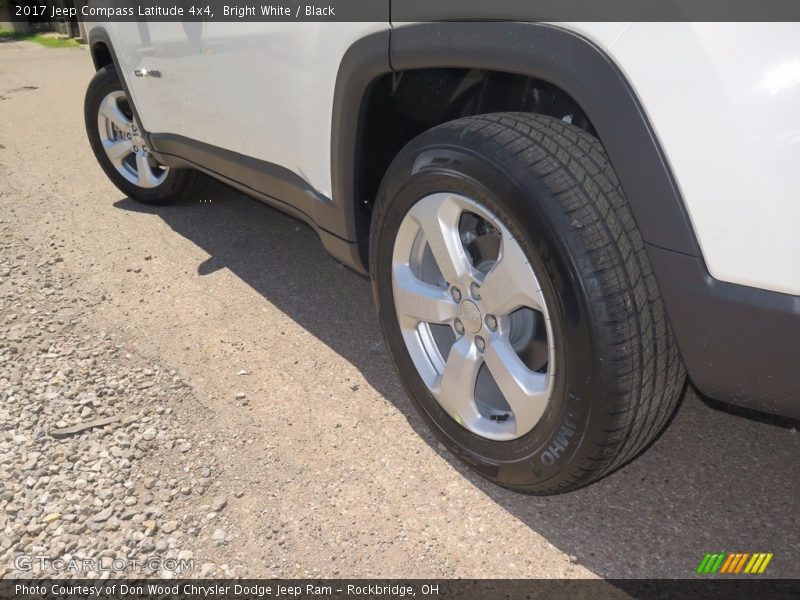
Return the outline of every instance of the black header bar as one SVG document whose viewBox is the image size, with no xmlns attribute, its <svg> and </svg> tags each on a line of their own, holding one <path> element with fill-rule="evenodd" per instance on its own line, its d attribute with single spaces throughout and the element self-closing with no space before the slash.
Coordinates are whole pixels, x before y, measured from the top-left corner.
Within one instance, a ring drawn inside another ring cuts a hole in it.
<svg viewBox="0 0 800 600">
<path fill-rule="evenodd" d="M 233 22 L 370 22 L 482 21 L 577 22 L 681 21 L 706 22 L 800 22 L 800 1 L 796 0 L 455 0 L 90 0 L 13 0 L 10 8 L 14 21 L 73 19 L 98 22 L 121 21 L 177 22 L 182 21 Z"/>
<path fill-rule="evenodd" d="M 0 580 L 0 600 L 236 600 L 267 599 L 350 600 L 414 598 L 418 600 L 473 599 L 510 600 L 560 598 L 590 598 L 594 600 L 636 598 L 646 600 L 696 599 L 709 600 L 730 600 L 758 598 L 777 600 L 796 598 L 800 588 L 799 581 L 751 578 L 698 578 L 692 579 L 653 580 L 649 579 L 619 580 L 546 580 L 493 579 L 485 580 L 406 580 L 394 579 L 374 580 L 320 579 L 316 580 L 260 579 L 204 579 L 200 580 L 158 579 L 38 579 Z"/>
</svg>

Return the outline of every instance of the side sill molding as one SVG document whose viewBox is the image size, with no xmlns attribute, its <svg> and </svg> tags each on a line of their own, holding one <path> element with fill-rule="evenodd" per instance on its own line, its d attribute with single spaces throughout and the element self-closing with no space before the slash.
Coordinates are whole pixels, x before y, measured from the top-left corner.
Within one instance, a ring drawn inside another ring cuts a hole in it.
<svg viewBox="0 0 800 600">
<path fill-rule="evenodd" d="M 154 152 L 163 163 L 175 167 L 189 167 L 202 171 L 223 182 L 310 225 L 317 233 L 327 251 L 336 259 L 363 275 L 367 273 L 360 260 L 360 249 L 358 244 L 344 239 L 321 226 L 314 216 L 319 207 L 330 204 L 330 200 L 317 192 L 297 174 L 281 166 L 241 155 L 237 153 L 173 134 L 150 134 L 149 139 Z"/>
</svg>

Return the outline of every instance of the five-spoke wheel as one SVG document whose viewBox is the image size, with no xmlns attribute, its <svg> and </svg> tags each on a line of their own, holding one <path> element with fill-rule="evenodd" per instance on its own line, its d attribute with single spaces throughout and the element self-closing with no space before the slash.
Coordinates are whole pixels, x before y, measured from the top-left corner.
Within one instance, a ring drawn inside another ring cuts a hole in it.
<svg viewBox="0 0 800 600">
<path fill-rule="evenodd" d="M 385 174 L 373 212 L 370 236 L 370 269 L 378 314 L 390 355 L 411 400 L 443 445 L 473 470 L 499 484 L 530 493 L 551 494 L 574 489 L 606 475 L 644 449 L 665 425 L 680 395 L 684 373 L 642 239 L 601 144 L 588 133 L 553 117 L 518 113 L 501 113 L 463 118 L 434 127 L 403 146 Z"/>
<path fill-rule="evenodd" d="M 107 94 L 100 104 L 97 117 L 99 134 L 103 148 L 112 164 L 119 174 L 132 184 L 142 188 L 154 188 L 163 183 L 167 176 L 169 169 L 156 161 L 150 153 L 140 129 L 136 123 L 125 94 L 123 90 L 116 90 Z"/>
<path fill-rule="evenodd" d="M 400 227 L 394 244 L 392 274 L 394 304 L 405 344 L 420 376 L 445 411 L 459 423 L 477 435 L 494 440 L 507 440 L 517 438 L 529 432 L 542 416 L 550 397 L 555 369 L 555 353 L 548 309 L 538 281 L 520 246 L 503 223 L 485 207 L 462 195 L 442 192 L 431 194 L 419 200 L 408 212 Z"/>
</svg>

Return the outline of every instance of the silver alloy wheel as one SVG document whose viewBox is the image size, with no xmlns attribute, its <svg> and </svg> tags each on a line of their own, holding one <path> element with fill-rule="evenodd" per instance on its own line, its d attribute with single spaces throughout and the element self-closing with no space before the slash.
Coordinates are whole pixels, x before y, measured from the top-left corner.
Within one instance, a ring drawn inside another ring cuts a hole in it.
<svg viewBox="0 0 800 600">
<path fill-rule="evenodd" d="M 115 91 L 106 95 L 100 105 L 98 113 L 98 129 L 102 145 L 113 166 L 127 181 L 141 188 L 153 188 L 163 183 L 168 174 L 168 168 L 157 163 L 151 155 L 139 128 L 132 117 L 119 106 L 127 100 L 124 91 Z"/>
<path fill-rule="evenodd" d="M 534 272 L 518 243 L 503 224 L 486 208 L 466 197 L 450 193 L 435 193 L 420 199 L 408 212 L 401 224 L 394 244 L 392 264 L 393 298 L 404 341 L 419 375 L 444 410 L 463 427 L 484 438 L 501 441 L 519 438 L 529 432 L 542 417 L 551 396 L 555 375 L 555 349 L 548 308 Z"/>
</svg>

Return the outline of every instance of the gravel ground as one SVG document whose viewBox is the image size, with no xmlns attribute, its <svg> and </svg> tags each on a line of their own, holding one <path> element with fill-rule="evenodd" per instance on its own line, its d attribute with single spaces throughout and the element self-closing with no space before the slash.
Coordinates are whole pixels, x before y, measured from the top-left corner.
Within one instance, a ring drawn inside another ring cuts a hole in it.
<svg viewBox="0 0 800 600">
<path fill-rule="evenodd" d="M 233 539 L 223 514 L 227 498 L 212 495 L 219 483 L 213 458 L 199 446 L 213 442 L 183 430 L 172 405 L 196 402 L 177 373 L 131 353 L 111 333 L 86 329 L 85 317 L 101 299 L 76 295 L 73 279 L 60 267 L 64 261 L 56 244 L 34 248 L 15 239 L 6 224 L 0 251 L 0 407 L 0 528 L 0 576 L 52 575 L 55 569 L 77 575 L 76 565 L 92 560 L 88 577 L 128 574 L 169 577 L 189 566 L 195 568 L 184 575 L 234 575 L 228 564 L 194 563 L 192 548 L 208 543 L 225 544 Z M 62 560 L 63 566 L 44 564 L 39 556 Z M 34 557 L 19 564 L 14 559 L 20 556 Z"/>
<path fill-rule="evenodd" d="M 327 257 L 311 230 L 222 186 L 212 186 L 197 203 L 148 209 L 122 197 L 97 167 L 82 129 L 82 97 L 93 68 L 83 50 L 49 50 L 23 42 L 0 43 L 0 481 L 0 576 L 17 575 L 18 556 L 156 558 L 163 570 L 167 557 L 195 561 L 182 575 L 416 577 L 686 577 L 708 551 L 774 551 L 767 576 L 800 577 L 800 544 L 797 539 L 799 439 L 793 422 L 751 419 L 718 410 L 689 390 L 670 428 L 642 457 L 596 485 L 558 498 L 531 498 L 503 491 L 468 472 L 436 442 L 413 411 L 386 356 L 372 308 L 369 283 Z M 107 417 L 116 421 L 72 434 L 57 431 Z"/>
</svg>

